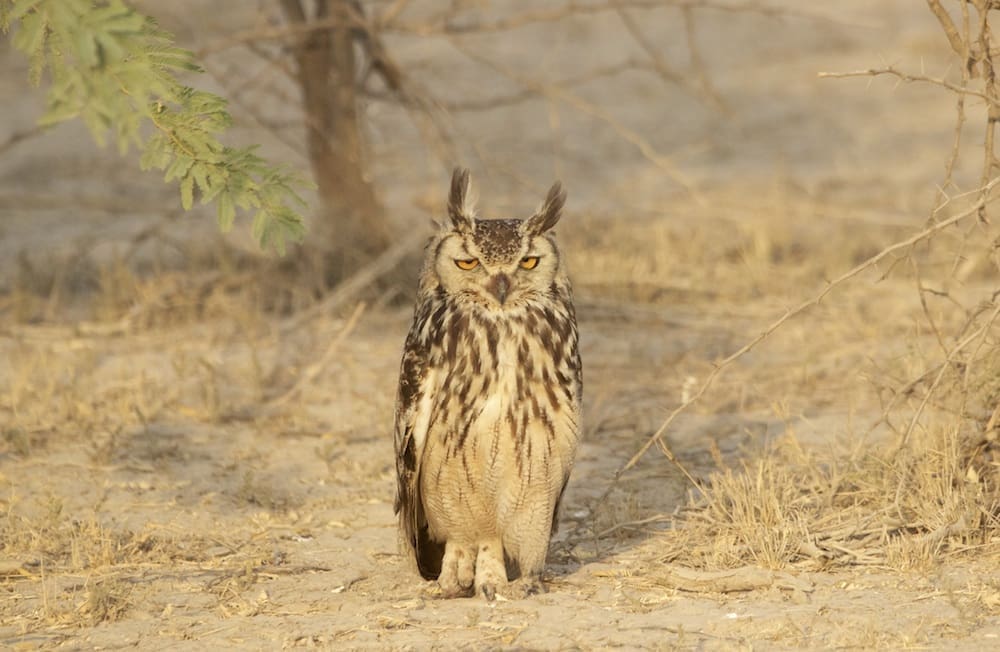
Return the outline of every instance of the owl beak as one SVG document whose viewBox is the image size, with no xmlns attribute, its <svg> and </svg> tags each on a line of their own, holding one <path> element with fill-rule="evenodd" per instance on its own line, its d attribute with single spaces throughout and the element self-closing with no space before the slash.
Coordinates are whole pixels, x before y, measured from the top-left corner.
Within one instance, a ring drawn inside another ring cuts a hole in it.
<svg viewBox="0 0 1000 652">
<path fill-rule="evenodd" d="M 505 274 L 501 273 L 492 277 L 487 284 L 488 291 L 495 296 L 501 305 L 505 303 L 510 287 L 510 282 L 508 276 Z"/>
</svg>

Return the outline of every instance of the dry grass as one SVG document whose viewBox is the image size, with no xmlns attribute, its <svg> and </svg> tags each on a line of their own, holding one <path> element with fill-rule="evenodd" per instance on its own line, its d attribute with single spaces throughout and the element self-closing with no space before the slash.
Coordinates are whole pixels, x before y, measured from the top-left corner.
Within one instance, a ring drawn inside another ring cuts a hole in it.
<svg viewBox="0 0 1000 652">
<path fill-rule="evenodd" d="M 381 371 L 351 362 L 354 346 L 372 347 L 371 321 L 352 332 L 312 386 L 276 403 L 323 354 L 351 320 L 319 314 L 287 330 L 286 308 L 260 300 L 260 289 L 241 280 L 262 277 L 246 266 L 214 278 L 199 271 L 142 273 L 114 262 L 94 275 L 106 281 L 53 298 L 49 284 L 22 281 L 11 289 L 0 345 L 10 364 L 0 383 L 4 453 L 11 473 L 32 468 L 104 478 L 105 488 L 75 496 L 13 483 L 2 475 L 4 518 L 0 549 L 15 598 L 0 604 L 1 618 L 21 632 L 70 632 L 197 605 L 225 620 L 278 614 L 270 586 L 275 576 L 312 572 L 309 560 L 287 558 L 280 542 L 350 530 L 355 524 L 341 515 L 325 524 L 309 518 L 328 509 L 331 498 L 310 499 L 297 492 L 294 471 L 275 471 L 261 440 L 279 449 L 292 432 L 313 438 L 309 453 L 344 501 L 388 499 L 387 462 L 358 456 L 321 409 L 330 384 L 354 393 L 362 442 L 383 437 L 370 427 L 388 414 L 388 404 L 368 405 L 374 372 L 391 388 L 397 341 Z M 904 264 L 867 274 L 782 329 L 727 371 L 670 442 L 702 487 L 678 513 L 660 512 L 654 499 L 682 483 L 670 461 L 651 456 L 573 533 L 562 554 L 569 562 L 602 558 L 626 548 L 642 563 L 643 592 L 627 609 L 640 613 L 669 598 L 657 569 L 677 564 L 700 570 L 742 567 L 838 572 L 855 567 L 927 572 L 941 563 L 1000 559 L 996 404 L 1000 390 L 995 322 L 985 329 L 991 310 L 953 310 L 989 283 L 980 263 L 947 297 L 915 294 L 913 269 Z M 564 234 L 578 289 L 581 321 L 599 352 L 588 358 L 589 441 L 612 437 L 628 455 L 714 363 L 833 275 L 901 236 L 902 227 L 879 220 L 817 222 L 817 216 L 845 210 L 818 199 L 771 197 L 736 208 L 736 188 L 718 202 L 735 208 L 721 219 L 698 205 L 682 206 L 686 220 L 652 219 L 629 223 L 581 217 L 582 228 Z M 210 428 L 213 438 L 233 436 L 233 425 L 264 437 L 240 439 L 210 466 L 200 467 L 197 438 L 163 434 Z M 983 333 L 960 363 L 935 368 L 948 348 L 925 323 L 930 313 L 939 332 Z M 616 323 L 633 325 L 661 361 L 623 357 L 613 334 Z M 916 641 L 887 635 L 875 624 L 852 637 L 853 644 L 891 646 Z M 218 521 L 180 527 L 177 521 L 202 499 Z M 767 633 L 775 643 L 811 645 L 810 637 L 790 625 Z M 992 612 L 990 586 L 970 585 L 969 608 Z M 392 613 L 384 628 L 425 626 Z M 391 313 L 378 306 L 364 316 L 378 323 Z M 346 582 L 343 590 L 365 591 L 361 575 Z M 186 588 L 170 598 L 170 576 Z M 207 475 L 196 492 L 188 487 L 197 474 Z M 930 249 L 915 254 L 932 263 L 936 254 Z M 888 419 L 869 432 L 886 406 Z M 673 337 L 688 337 L 680 347 L 669 346 Z M 192 467 L 179 481 L 173 469 Z M 135 507 L 147 522 L 127 517 Z"/>
<path fill-rule="evenodd" d="M 271 406 L 266 399 L 291 390 L 326 346 L 326 328 L 342 329 L 344 321 L 325 311 L 286 327 L 289 312 L 297 316 L 316 303 L 309 290 L 294 286 L 295 269 L 239 257 L 222 248 L 195 256 L 185 269 L 155 264 L 129 265 L 122 258 L 25 261 L 0 295 L 0 461 L 0 577 L 10 591 L 0 608 L 5 634 L 85 628 L 162 608 L 143 584 L 207 574 L 220 614 L 247 615 L 261 606 L 250 593 L 257 574 L 278 563 L 282 573 L 296 572 L 294 566 L 275 559 L 269 524 L 254 522 L 257 512 L 308 522 L 294 513 L 301 501 L 290 493 L 288 477 L 269 473 L 250 446 L 222 443 L 226 461 L 200 463 L 204 454 L 193 441 L 204 427 L 219 437 L 232 425 L 279 440 L 285 436 L 317 437 L 315 458 L 332 468 L 343 454 L 343 442 L 329 439 L 329 420 L 303 413 L 301 402 Z M 236 527 L 227 516 L 193 525 L 189 503 L 218 494 L 250 522 Z"/>
<path fill-rule="evenodd" d="M 792 431 L 769 447 L 764 454 L 708 476 L 707 496 L 695 501 L 680 514 L 676 529 L 663 536 L 661 560 L 699 568 L 730 568 L 750 564 L 772 569 L 795 568 L 818 570 L 855 566 L 926 570 L 947 559 L 963 556 L 979 559 L 1000 557 L 1000 495 L 994 443 L 964 436 L 940 425 L 924 430 L 902 452 L 888 451 L 886 446 L 869 446 L 833 455 L 804 450 Z"/>
<path fill-rule="evenodd" d="M 693 471 L 690 503 L 672 518 L 673 529 L 655 536 L 649 558 L 701 569 L 736 568 L 747 564 L 770 569 L 826 569 L 870 567 L 925 571 L 950 559 L 1000 559 L 1000 355 L 1000 328 L 995 280 L 999 266 L 994 227 L 982 223 L 957 231 L 947 231 L 862 274 L 819 305 L 791 321 L 730 367 L 694 411 L 703 415 L 740 414 L 748 425 L 764 414 L 782 424 L 781 435 L 753 443 L 736 457 L 710 446 L 711 465 L 674 442 L 663 465 L 671 466 L 676 452 Z M 605 308 L 607 297 L 629 298 L 619 308 L 636 319 L 647 317 L 651 306 L 662 306 L 673 321 L 708 331 L 724 319 L 736 334 L 719 347 L 716 360 L 737 348 L 772 319 L 823 287 L 829 279 L 913 232 L 885 214 L 780 193 L 761 202 L 738 205 L 724 194 L 708 209 L 691 204 L 675 207 L 682 219 L 607 225 L 601 232 L 613 246 L 578 235 L 572 246 L 587 262 L 575 276 L 586 302 Z M 658 530 L 666 514 L 651 516 L 626 493 L 611 492 L 587 532 L 618 535 Z M 709 360 L 681 359 L 666 373 L 674 401 L 683 402 L 693 382 L 713 371 Z M 830 430 L 801 438 L 796 430 L 829 411 L 846 416 Z M 735 207 L 720 220 L 719 205 Z M 816 221 L 832 214 L 844 219 Z"/>
</svg>

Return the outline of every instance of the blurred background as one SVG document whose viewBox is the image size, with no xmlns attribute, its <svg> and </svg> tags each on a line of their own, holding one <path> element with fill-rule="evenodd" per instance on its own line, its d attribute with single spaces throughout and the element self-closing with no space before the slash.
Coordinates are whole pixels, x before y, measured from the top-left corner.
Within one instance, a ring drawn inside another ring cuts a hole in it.
<svg viewBox="0 0 1000 652">
<path fill-rule="evenodd" d="M 223 138 L 310 177 L 306 237 L 283 257 L 258 249 L 245 216 L 221 234 L 211 206 L 182 211 L 176 186 L 139 167 L 139 153 L 97 147 L 78 121 L 40 128 L 46 89 L 30 86 L 27 59 L 0 37 L 0 508 L 0 573 L 12 589 L 0 608 L 0 641 L 58 643 L 83 633 L 94 647 L 196 640 L 210 646 L 242 645 L 248 640 L 409 647 L 482 642 L 483 622 L 503 641 L 534 648 L 662 645 L 663 604 L 679 622 L 678 646 L 725 640 L 797 647 L 910 647 L 996 628 L 1000 515 L 1000 378 L 997 229 L 988 209 L 997 172 L 987 108 L 1000 106 L 993 82 L 987 3 L 842 0 L 822 3 L 769 0 L 373 0 L 133 1 L 196 55 L 206 72 L 183 81 L 226 98 L 236 124 Z M 428 602 L 396 552 L 391 434 L 399 357 L 409 324 L 423 238 L 442 215 L 454 166 L 470 167 L 484 217 L 527 217 L 558 178 L 570 194 L 558 235 L 575 288 L 585 372 L 584 436 L 549 559 L 552 613 L 515 604 L 487 614 L 462 603 Z M 744 566 L 830 574 L 814 587 L 810 629 L 767 627 L 810 600 L 776 591 L 751 593 L 753 618 L 733 618 L 727 599 L 678 597 L 669 565 L 706 570 Z M 927 582 L 936 563 L 959 565 L 969 587 L 886 584 L 844 594 L 841 572 L 917 572 Z M 956 48 L 932 10 L 943 6 L 965 41 Z M 886 617 L 885 603 L 908 605 Z"/>
<path fill-rule="evenodd" d="M 459 163 L 474 170 L 487 214 L 516 215 L 532 209 L 555 177 L 569 188 L 571 212 L 625 222 L 653 218 L 683 225 L 692 202 L 712 218 L 737 220 L 766 195 L 836 203 L 825 220 L 887 220 L 928 211 L 951 139 L 953 99 L 933 89 L 886 79 L 819 79 L 817 72 L 855 70 L 903 61 L 943 76 L 953 63 L 931 12 L 908 2 L 842 2 L 833 7 L 774 2 L 625 1 L 604 3 L 464 2 L 246 2 L 217 5 L 185 0 L 170 4 L 136 3 L 196 54 L 208 73 L 188 82 L 226 97 L 238 126 L 226 138 L 237 145 L 260 143 L 266 156 L 312 175 L 318 187 L 309 212 L 316 220 L 305 245 L 329 249 L 345 262 L 379 251 L 439 213 L 450 170 Z M 3 42 L 4 144 L 0 167 L 4 278 L 16 271 L 18 258 L 89 249 L 99 258 L 111 251 L 131 257 L 185 259 L 192 243 L 164 242 L 196 232 L 198 245 L 213 237 L 213 220 L 198 214 L 175 217 L 175 190 L 112 150 L 97 150 L 81 125 L 71 122 L 40 134 L 33 130 L 45 93 L 26 84 L 26 62 Z M 334 58 L 329 32 L 310 28 L 348 22 L 349 60 Z M 303 62 L 301 53 L 327 47 L 319 68 Z M 244 224 L 230 241 L 252 251 Z M 338 82 L 341 64 L 350 70 L 348 83 Z M 875 203 L 889 215 L 872 219 Z"/>
</svg>

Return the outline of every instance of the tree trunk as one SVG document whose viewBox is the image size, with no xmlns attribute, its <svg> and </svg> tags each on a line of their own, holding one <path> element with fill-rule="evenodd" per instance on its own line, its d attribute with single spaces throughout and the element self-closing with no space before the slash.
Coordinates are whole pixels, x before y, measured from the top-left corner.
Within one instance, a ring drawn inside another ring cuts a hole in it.
<svg viewBox="0 0 1000 652">
<path fill-rule="evenodd" d="M 313 175 L 321 200 L 320 215 L 306 242 L 319 254 L 326 281 L 335 283 L 372 256 L 386 249 L 390 243 L 388 222 L 365 170 L 363 141 L 358 107 L 354 37 L 352 33 L 351 0 L 314 0 L 315 12 L 308 16 L 301 0 L 281 0 L 282 11 L 290 24 L 302 27 L 321 21 L 326 25 L 309 31 L 296 43 L 294 55 L 306 122 L 308 152 Z"/>
</svg>

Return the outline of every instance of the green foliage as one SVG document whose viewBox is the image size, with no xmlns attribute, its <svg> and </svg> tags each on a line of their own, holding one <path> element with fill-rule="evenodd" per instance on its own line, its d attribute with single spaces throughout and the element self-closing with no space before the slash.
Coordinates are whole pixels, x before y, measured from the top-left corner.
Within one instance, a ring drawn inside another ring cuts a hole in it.
<svg viewBox="0 0 1000 652">
<path fill-rule="evenodd" d="M 98 143 L 104 145 L 112 132 L 122 154 L 132 146 L 142 149 L 141 167 L 165 170 L 165 180 L 179 183 L 182 207 L 190 210 L 197 196 L 202 203 L 215 202 L 219 224 L 224 231 L 232 227 L 238 208 L 254 212 L 252 231 L 262 247 L 271 246 L 283 254 L 287 240 L 300 240 L 304 232 L 303 219 L 292 206 L 305 207 L 295 189 L 310 185 L 296 174 L 269 164 L 250 148 L 237 149 L 223 145 L 217 137 L 232 124 L 224 98 L 185 86 L 177 80 L 178 73 L 200 70 L 191 52 L 174 46 L 172 36 L 159 29 L 151 18 L 142 15 L 119 0 L 0 0 L 0 28 L 5 33 L 14 25 L 13 45 L 29 57 L 31 82 L 37 84 L 47 70 L 51 80 L 42 124 L 52 124 L 78 117 L 82 119 Z M 144 143 L 144 126 L 147 122 L 155 127 Z"/>
</svg>

